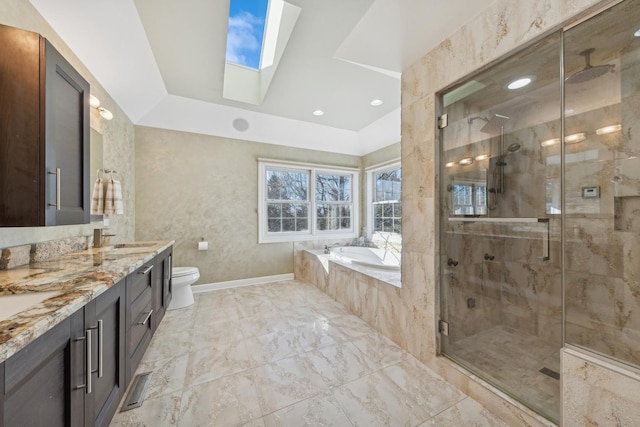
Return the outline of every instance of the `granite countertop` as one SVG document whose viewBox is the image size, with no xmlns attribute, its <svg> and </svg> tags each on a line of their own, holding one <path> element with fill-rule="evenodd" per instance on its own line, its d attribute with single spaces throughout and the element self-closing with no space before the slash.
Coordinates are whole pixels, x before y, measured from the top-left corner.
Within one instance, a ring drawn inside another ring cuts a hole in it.
<svg viewBox="0 0 640 427">
<path fill-rule="evenodd" d="M 52 260 L 33 263 L 12 269 L 0 271 L 0 300 L 26 294 L 36 297 L 35 293 L 46 292 L 46 298 L 12 316 L 0 321 L 0 363 L 4 361 L 71 315 L 102 293 L 166 249 L 173 245 L 174 241 L 153 241 L 151 242 L 137 242 L 92 249 L 66 254 Z M 5 299 L 9 304 L 13 300 Z"/>
</svg>

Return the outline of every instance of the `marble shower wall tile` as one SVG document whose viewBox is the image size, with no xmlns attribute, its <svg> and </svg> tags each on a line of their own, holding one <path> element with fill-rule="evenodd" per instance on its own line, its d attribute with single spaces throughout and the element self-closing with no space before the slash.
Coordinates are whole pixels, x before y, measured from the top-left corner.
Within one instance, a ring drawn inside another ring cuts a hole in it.
<svg viewBox="0 0 640 427">
<path fill-rule="evenodd" d="M 636 371 L 630 371 L 575 350 L 565 348 L 562 352 L 562 379 L 563 394 L 562 425 L 567 427 L 591 425 L 612 425 L 629 426 L 636 425 L 640 419 L 640 394 L 637 392 L 640 386 L 640 373 Z"/>
</svg>

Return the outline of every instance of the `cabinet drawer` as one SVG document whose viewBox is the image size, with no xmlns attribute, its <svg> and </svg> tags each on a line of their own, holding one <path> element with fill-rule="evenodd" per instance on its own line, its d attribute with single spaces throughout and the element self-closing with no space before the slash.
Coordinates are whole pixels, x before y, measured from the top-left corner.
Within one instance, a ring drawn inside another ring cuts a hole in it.
<svg viewBox="0 0 640 427">
<path fill-rule="evenodd" d="M 150 289 L 152 285 L 152 278 L 151 271 L 153 268 L 153 264 L 149 264 L 151 265 L 146 265 L 137 270 L 133 275 L 132 282 L 130 289 L 129 301 L 135 301 L 146 289 Z"/>
<path fill-rule="evenodd" d="M 131 356 L 135 352 L 146 334 L 151 332 L 151 315 L 152 311 L 151 290 L 149 289 L 137 300 L 133 303 L 131 310 L 132 315 L 131 319 L 129 339 L 130 339 L 129 347 Z"/>
</svg>

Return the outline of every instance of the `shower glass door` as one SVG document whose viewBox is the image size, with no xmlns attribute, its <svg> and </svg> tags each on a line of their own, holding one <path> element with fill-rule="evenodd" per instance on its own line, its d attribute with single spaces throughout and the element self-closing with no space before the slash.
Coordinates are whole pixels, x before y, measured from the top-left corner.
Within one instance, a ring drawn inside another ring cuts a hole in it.
<svg viewBox="0 0 640 427">
<path fill-rule="evenodd" d="M 441 317 L 446 323 L 449 335 L 440 334 L 441 352 L 553 421 L 559 420 L 559 352 L 562 341 L 562 304 L 560 259 L 561 165 L 559 137 L 561 133 L 561 87 L 560 66 L 561 36 L 559 32 L 525 49 L 443 94 L 440 102 L 448 123 L 440 132 L 440 237 Z"/>
</svg>

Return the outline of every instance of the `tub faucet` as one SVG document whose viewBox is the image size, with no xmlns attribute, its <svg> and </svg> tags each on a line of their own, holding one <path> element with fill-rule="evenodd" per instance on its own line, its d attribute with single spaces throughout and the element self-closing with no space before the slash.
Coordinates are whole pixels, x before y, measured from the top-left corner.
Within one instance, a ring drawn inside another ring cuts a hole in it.
<svg viewBox="0 0 640 427">
<path fill-rule="evenodd" d="M 100 248 L 106 245 L 104 243 L 108 243 L 108 239 L 111 237 L 116 236 L 115 234 L 107 234 L 108 229 L 105 229 L 97 228 L 95 229 L 94 230 L 94 234 L 93 247 L 96 248 Z"/>
</svg>

